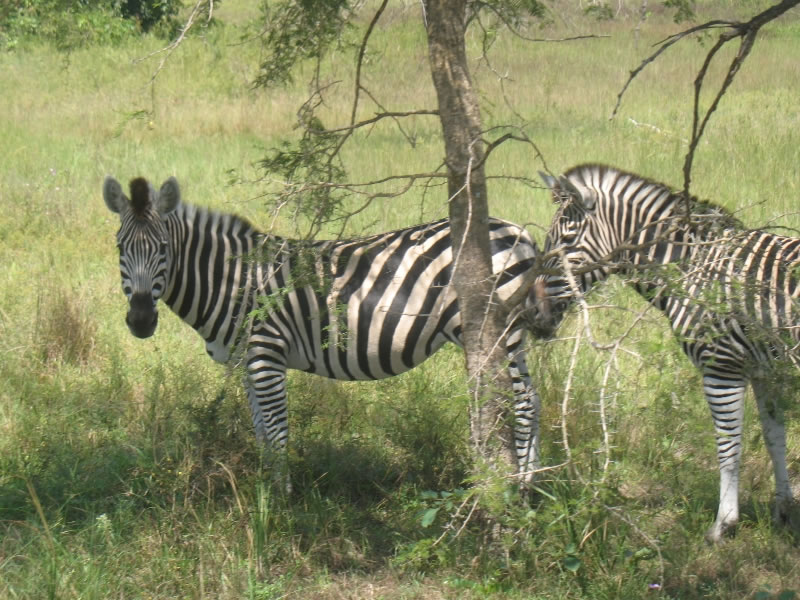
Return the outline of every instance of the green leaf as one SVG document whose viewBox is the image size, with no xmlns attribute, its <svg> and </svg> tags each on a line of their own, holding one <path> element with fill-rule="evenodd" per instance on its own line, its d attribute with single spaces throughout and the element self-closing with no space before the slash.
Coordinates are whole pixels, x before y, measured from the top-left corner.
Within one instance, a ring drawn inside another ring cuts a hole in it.
<svg viewBox="0 0 800 600">
<path fill-rule="evenodd" d="M 645 547 L 640 549 L 633 554 L 633 560 L 648 560 L 654 558 L 656 552 L 651 548 Z"/>
<path fill-rule="evenodd" d="M 574 556 L 567 556 L 564 561 L 564 565 L 566 569 L 573 573 L 577 572 L 581 565 L 581 560 Z"/>
<path fill-rule="evenodd" d="M 546 497 L 552 501 L 557 501 L 557 498 L 553 495 L 542 488 L 537 486 L 532 486 L 532 490 L 539 494 L 540 494 Z"/>
<path fill-rule="evenodd" d="M 439 508 L 432 508 L 424 511 L 421 521 L 422 528 L 426 528 L 432 524 L 436 517 L 438 512 Z"/>
</svg>

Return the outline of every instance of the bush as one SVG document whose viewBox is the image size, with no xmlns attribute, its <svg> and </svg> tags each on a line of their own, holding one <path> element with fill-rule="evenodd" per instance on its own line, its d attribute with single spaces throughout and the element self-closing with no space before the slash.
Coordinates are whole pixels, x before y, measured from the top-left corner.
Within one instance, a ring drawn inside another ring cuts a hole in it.
<svg viewBox="0 0 800 600">
<path fill-rule="evenodd" d="M 61 50 L 68 51 L 95 44 L 114 44 L 137 32 L 157 31 L 169 35 L 173 33 L 177 25 L 176 15 L 181 6 L 181 0 L 116 0 L 110 3 L 99 0 L 11 0 L 0 8 L 0 43 L 7 48 L 13 48 L 26 39 L 46 40 Z"/>
<path fill-rule="evenodd" d="M 118 4 L 123 18 L 135 20 L 143 32 L 148 32 L 156 26 L 163 23 L 167 24 L 175 19 L 177 13 L 181 6 L 181 0 L 123 0 Z"/>
</svg>

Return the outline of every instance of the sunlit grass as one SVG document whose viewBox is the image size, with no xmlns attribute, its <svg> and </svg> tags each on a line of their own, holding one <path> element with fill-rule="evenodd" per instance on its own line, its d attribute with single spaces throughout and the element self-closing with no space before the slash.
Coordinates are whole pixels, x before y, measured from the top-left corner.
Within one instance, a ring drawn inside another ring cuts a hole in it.
<svg viewBox="0 0 800 600">
<path fill-rule="evenodd" d="M 265 228 L 272 222 L 261 197 L 263 185 L 229 185 L 233 172 L 244 180 L 255 179 L 264 149 L 295 135 L 296 107 L 308 94 L 302 75 L 287 89 L 253 90 L 260 50 L 240 37 L 250 3 L 225 0 L 217 14 L 224 23 L 186 41 L 149 86 L 162 54 L 140 61 L 164 43 L 148 38 L 61 55 L 44 47 L 0 55 L 4 103 L 0 123 L 3 152 L 0 205 L 0 596 L 90 598 L 366 598 L 637 598 L 664 573 L 664 597 L 721 599 L 800 589 L 797 547 L 769 523 L 771 471 L 752 406 L 748 407 L 742 495 L 743 524 L 722 551 L 707 548 L 701 537 L 713 519 L 717 501 L 715 445 L 698 375 L 674 342 L 662 316 L 652 310 L 631 335 L 617 362 L 606 402 L 611 448 L 605 448 L 598 413 L 606 354 L 582 349 L 565 420 L 574 469 L 547 472 L 537 504 L 503 509 L 513 536 L 491 545 L 472 527 L 436 545 L 449 515 L 422 529 L 419 514 L 430 506 L 419 492 L 457 489 L 467 471 L 467 417 L 461 354 L 452 348 L 403 377 L 375 383 L 334 383 L 294 372 L 290 377 L 291 451 L 296 493 L 288 502 L 264 486 L 240 376 L 210 362 L 199 337 L 164 309 L 157 336 L 137 341 L 127 331 L 113 236 L 118 224 L 101 200 L 102 179 L 108 172 L 123 181 L 142 174 L 157 184 L 175 174 L 188 201 L 241 213 Z M 606 162 L 679 186 L 689 133 L 692 80 L 707 47 L 687 39 L 645 70 L 629 89 L 616 119 L 608 119 L 627 75 L 676 25 L 653 15 L 635 35 L 636 18 L 596 24 L 573 16 L 574 26 L 531 29 L 530 37 L 559 37 L 589 30 L 612 36 L 566 44 L 532 44 L 500 34 L 490 54 L 491 68 L 481 61 L 478 36 L 470 37 L 475 79 L 482 89 L 487 141 L 506 132 L 490 128 L 511 123 L 534 141 L 554 173 L 586 161 Z M 693 192 L 739 211 L 747 225 L 800 226 L 797 210 L 800 131 L 798 120 L 797 21 L 793 16 L 765 32 L 709 127 L 696 159 Z M 392 6 L 369 51 L 364 83 L 389 111 L 434 107 L 418 5 Z M 405 136 L 389 120 L 359 133 L 344 152 L 354 181 L 439 168 L 444 157 L 438 120 L 420 115 L 404 125 Z M 561 410 L 572 339 L 537 344 L 529 357 L 543 401 L 543 455 L 549 466 L 565 461 Z M 445 188 L 415 189 L 407 198 L 376 202 L 349 224 L 353 235 L 405 226 L 446 214 Z M 540 241 L 554 211 L 546 192 L 515 182 L 491 180 L 491 213 L 525 224 Z M 328 128 L 348 123 L 354 86 L 349 55 L 339 52 L 323 68 L 328 88 L 322 119 Z M 594 300 L 623 308 L 604 308 L 592 325 L 600 340 L 620 335 L 643 308 L 642 300 L 616 282 Z M 509 141 L 496 149 L 487 166 L 490 173 L 536 178 L 543 165 L 530 145 Z M 790 470 L 798 460 L 797 427 L 790 420 Z M 363 94 L 356 120 L 373 116 L 377 106 Z M 709 77 L 717 84 L 730 53 Z M 291 222 L 278 220 L 279 232 L 294 234 Z M 566 338 L 576 329 L 572 318 L 560 330 Z"/>
</svg>

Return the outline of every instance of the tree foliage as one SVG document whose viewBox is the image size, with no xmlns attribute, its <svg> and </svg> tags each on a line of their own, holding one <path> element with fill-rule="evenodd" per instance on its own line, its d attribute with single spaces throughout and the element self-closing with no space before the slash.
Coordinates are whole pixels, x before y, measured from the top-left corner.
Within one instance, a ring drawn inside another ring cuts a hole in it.
<svg viewBox="0 0 800 600">
<path fill-rule="evenodd" d="M 311 238 L 316 236 L 324 224 L 346 215 L 343 206 L 347 193 L 335 184 L 345 181 L 346 171 L 336 153 L 341 141 L 341 134 L 326 131 L 318 119 L 312 119 L 306 126 L 299 142 L 295 145 L 284 141 L 280 146 L 269 149 L 265 157 L 258 163 L 263 172 L 279 177 L 284 184 L 283 197 L 293 197 L 301 194 L 304 201 L 294 204 L 295 216 L 302 216 L 309 224 L 306 236 Z M 329 185 L 316 185 L 319 181 Z"/>
<path fill-rule="evenodd" d="M 100 0 L 8 0 L 0 5 L 0 44 L 11 49 L 25 39 L 42 40 L 53 44 L 61 50 L 70 50 L 94 44 L 112 44 L 138 32 L 154 31 L 166 35 L 172 35 L 177 25 L 177 15 L 182 5 L 182 0 L 115 0 L 111 2 Z"/>
<path fill-rule="evenodd" d="M 255 82 L 257 86 L 268 86 L 288 83 L 292 81 L 292 70 L 303 59 L 320 59 L 335 42 L 339 41 L 353 14 L 353 7 L 348 0 L 285 0 L 280 2 L 263 2 L 261 8 L 264 27 L 261 35 L 266 55 L 260 66 L 260 73 Z"/>
<path fill-rule="evenodd" d="M 182 0 L 115 0 L 121 14 L 124 18 L 134 20 L 143 32 L 148 32 L 158 25 L 164 23 L 171 25 L 171 29 L 174 29 L 175 18 L 182 4 Z"/>
</svg>

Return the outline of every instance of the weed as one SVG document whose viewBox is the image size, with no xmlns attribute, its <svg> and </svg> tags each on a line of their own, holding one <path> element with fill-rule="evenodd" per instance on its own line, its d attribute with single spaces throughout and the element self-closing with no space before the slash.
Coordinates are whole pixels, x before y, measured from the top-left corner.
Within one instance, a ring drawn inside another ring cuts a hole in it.
<svg viewBox="0 0 800 600">
<path fill-rule="evenodd" d="M 38 354 L 38 358 L 45 364 L 62 362 L 78 366 L 84 366 L 89 362 L 95 343 L 97 326 L 90 316 L 85 303 L 75 291 L 69 292 L 63 288 L 52 284 L 44 289 L 40 289 L 37 299 L 37 309 L 33 342 Z"/>
</svg>

